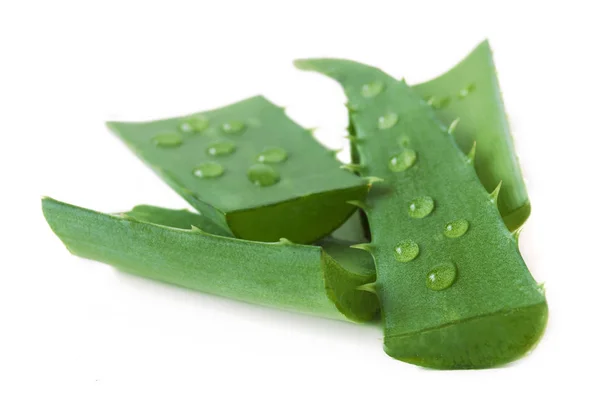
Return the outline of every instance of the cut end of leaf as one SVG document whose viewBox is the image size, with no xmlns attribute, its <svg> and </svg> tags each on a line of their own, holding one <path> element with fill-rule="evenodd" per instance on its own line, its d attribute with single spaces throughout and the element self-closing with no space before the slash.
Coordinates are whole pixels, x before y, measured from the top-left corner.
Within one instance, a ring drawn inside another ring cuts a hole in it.
<svg viewBox="0 0 600 412">
<path fill-rule="evenodd" d="M 548 308 L 545 301 L 535 305 L 481 316 L 419 332 L 385 337 L 384 349 L 388 355 L 405 362 L 434 369 L 478 369 L 499 366 L 520 358 L 533 349 L 540 339 L 545 329 L 548 317 Z"/>
<path fill-rule="evenodd" d="M 503 219 L 507 228 L 512 232 L 516 230 L 526 221 L 529 216 L 531 212 L 531 206 L 529 202 L 511 212 L 503 216 Z"/>
</svg>

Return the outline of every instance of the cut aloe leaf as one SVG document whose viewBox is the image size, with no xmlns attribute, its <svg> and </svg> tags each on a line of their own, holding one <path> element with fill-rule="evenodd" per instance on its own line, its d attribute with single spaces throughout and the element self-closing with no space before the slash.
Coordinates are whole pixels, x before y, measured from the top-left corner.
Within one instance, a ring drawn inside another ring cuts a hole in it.
<svg viewBox="0 0 600 412">
<path fill-rule="evenodd" d="M 211 221 L 186 211 L 176 211 L 148 206 L 135 207 L 133 211 L 117 215 L 103 214 L 46 198 L 42 202 L 44 214 L 51 228 L 73 254 L 106 263 L 126 272 L 196 290 L 252 303 L 301 312 L 331 318 L 360 322 L 372 319 L 378 311 L 378 302 L 374 295 L 356 288 L 374 280 L 370 256 L 362 251 L 349 249 L 333 241 L 326 241 L 324 247 L 331 249 L 337 261 L 321 247 L 295 244 L 284 239 L 273 243 L 249 241 L 211 234 L 196 226 L 190 227 L 187 223 L 198 224 L 209 230 L 215 229 Z"/>
<path fill-rule="evenodd" d="M 262 97 L 258 96 L 218 109 L 182 117 L 142 123 L 109 122 L 108 126 L 140 157 L 195 208 L 222 228 L 239 238 L 264 241 L 276 241 L 283 236 L 297 243 L 310 243 L 327 235 L 343 223 L 357 209 L 347 200 L 366 197 L 367 184 L 354 174 L 342 169 L 333 152 L 326 149 L 315 140 L 310 131 L 303 129 L 288 118 L 283 110 Z"/>
<path fill-rule="evenodd" d="M 418 93 L 435 108 L 437 117 L 448 127 L 455 119 L 460 119 L 452 133 L 458 145 L 465 153 L 469 153 L 476 141 L 475 169 L 480 180 L 489 193 L 502 181 L 502 188 L 498 200 L 498 208 L 509 230 L 514 231 L 524 223 L 530 214 L 530 205 L 523 177 L 515 151 L 495 68 L 491 49 L 488 40 L 480 44 L 462 61 L 446 73 L 428 82 L 413 86 Z"/>
<path fill-rule="evenodd" d="M 498 189 L 489 194 L 478 179 L 470 157 L 462 153 L 445 126 L 438 121 L 432 108 L 405 84 L 372 67 L 349 61 L 331 59 L 297 60 L 299 68 L 323 73 L 337 80 L 343 87 L 349 101 L 352 124 L 356 134 L 353 138 L 360 161 L 357 170 L 375 182 L 363 206 L 369 220 L 372 242 L 353 246 L 369 251 L 375 259 L 377 279 L 373 288 L 379 298 L 384 326 L 384 348 L 390 356 L 413 364 L 442 369 L 482 368 L 499 365 L 521 357 L 535 345 L 543 333 L 547 319 L 547 305 L 543 291 L 531 276 L 519 253 L 516 239 L 506 227 L 497 209 Z"/>
</svg>

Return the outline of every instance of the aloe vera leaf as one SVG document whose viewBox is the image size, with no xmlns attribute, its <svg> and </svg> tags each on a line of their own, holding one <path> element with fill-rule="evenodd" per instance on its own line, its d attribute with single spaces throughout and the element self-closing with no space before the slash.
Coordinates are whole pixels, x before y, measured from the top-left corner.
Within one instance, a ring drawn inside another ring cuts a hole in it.
<svg viewBox="0 0 600 412">
<path fill-rule="evenodd" d="M 288 118 L 282 109 L 259 95 L 219 109 L 177 118 L 138 123 L 109 122 L 108 126 L 141 158 L 197 210 L 236 237 L 250 240 L 275 241 L 283 237 L 297 243 L 310 243 L 329 234 L 346 220 L 357 208 L 346 200 L 366 197 L 367 184 L 354 174 L 342 169 L 333 152 L 326 149 L 315 140 L 310 131 L 303 129 Z"/>
<path fill-rule="evenodd" d="M 294 244 L 284 239 L 273 243 L 250 241 L 210 234 L 197 227 L 186 229 L 161 225 L 135 219 L 140 215 L 140 208 L 131 214 L 109 215 L 85 209 L 44 197 L 42 204 L 45 217 L 54 232 L 74 255 L 107 263 L 126 272 L 196 290 L 252 303 L 312 314 L 335 319 L 344 319 L 358 322 L 370 320 L 379 311 L 376 296 L 356 288 L 374 280 L 374 274 L 357 263 L 361 261 L 355 253 L 344 265 L 357 270 L 353 273 L 336 261 L 320 247 Z M 148 208 L 144 206 L 145 219 L 159 220 L 164 223 L 171 220 L 169 212 L 156 219 L 156 213 L 149 218 Z M 184 212 L 174 220 L 182 224 Z M 362 260 L 371 258 L 367 255 L 363 255 Z"/>
<path fill-rule="evenodd" d="M 509 230 L 515 231 L 528 219 L 531 209 L 523 177 L 515 151 L 492 54 L 489 42 L 486 40 L 478 45 L 470 54 L 454 67 L 444 74 L 430 81 L 413 86 L 416 91 L 436 109 L 436 115 L 444 124 L 449 125 L 456 119 L 460 119 L 453 133 L 455 140 L 464 153 L 468 153 L 476 142 L 475 170 L 484 187 L 490 192 L 502 181 L 502 188 L 498 200 L 498 208 Z"/>
<path fill-rule="evenodd" d="M 470 158 L 462 153 L 446 129 L 437 119 L 434 112 L 406 83 L 395 80 L 378 69 L 350 61 L 330 59 L 297 60 L 299 68 L 323 73 L 337 80 L 343 87 L 353 109 L 351 115 L 356 134 L 354 140 L 361 159 L 360 173 L 382 178 L 368 194 L 365 209 L 370 224 L 372 239 L 369 244 L 355 245 L 371 252 L 377 271 L 375 290 L 379 298 L 384 326 L 384 349 L 390 356 L 414 364 L 440 369 L 483 368 L 496 366 L 519 358 L 531 349 L 542 336 L 547 320 L 547 303 L 542 289 L 533 279 L 520 255 L 515 236 L 508 231 L 497 209 L 497 189 L 490 195 L 479 181 Z M 364 89 L 375 86 L 380 89 L 379 93 L 365 96 Z"/>
<path fill-rule="evenodd" d="M 130 211 L 120 214 L 122 215 L 143 222 L 151 223 L 159 225 L 182 229 L 188 229 L 195 227 L 205 232 L 222 236 L 231 236 L 220 227 L 216 225 L 210 220 L 199 214 L 191 212 L 185 209 L 177 210 L 147 205 L 137 205 Z M 318 242 L 317 245 L 323 248 L 325 252 L 347 270 L 372 280 L 374 280 L 375 270 L 371 256 L 367 252 L 356 249 L 350 248 L 355 242 L 329 237 Z"/>
</svg>

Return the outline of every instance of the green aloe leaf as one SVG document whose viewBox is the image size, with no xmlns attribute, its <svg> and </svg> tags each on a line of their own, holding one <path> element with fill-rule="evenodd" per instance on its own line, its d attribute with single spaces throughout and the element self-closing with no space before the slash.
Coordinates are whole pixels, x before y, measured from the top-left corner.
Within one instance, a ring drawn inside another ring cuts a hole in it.
<svg viewBox="0 0 600 412">
<path fill-rule="evenodd" d="M 239 238 L 264 241 L 275 241 L 284 236 L 297 243 L 310 243 L 329 234 L 346 220 L 357 208 L 345 201 L 365 197 L 368 185 L 354 174 L 341 169 L 334 152 L 327 150 L 316 141 L 310 131 L 303 129 L 289 119 L 281 108 L 274 105 L 260 95 L 219 109 L 177 118 L 141 123 L 109 122 L 108 126 L 140 157 L 195 208 L 222 228 Z"/>
<path fill-rule="evenodd" d="M 498 208 L 509 230 L 514 231 L 524 223 L 530 214 L 530 205 L 525 185 L 516 154 L 504 106 L 489 41 L 483 41 L 467 57 L 446 73 L 430 81 L 414 86 L 415 90 L 436 109 L 436 115 L 445 124 L 449 126 L 455 120 L 460 119 L 452 133 L 459 147 L 467 154 L 476 142 L 475 169 L 484 187 L 490 192 L 502 181 L 502 188 L 498 200 Z"/>
<path fill-rule="evenodd" d="M 384 328 L 385 350 L 392 357 L 422 366 L 446 369 L 493 367 L 521 357 L 535 345 L 543 333 L 547 319 L 547 306 L 543 290 L 533 279 L 520 255 L 516 239 L 506 227 L 497 209 L 498 189 L 489 194 L 478 179 L 470 157 L 462 153 L 445 126 L 440 123 L 431 107 L 403 82 L 395 80 L 378 69 L 350 61 L 330 59 L 297 60 L 298 68 L 324 73 L 341 83 L 348 98 L 355 135 L 353 139 L 360 159 L 359 174 L 380 178 L 369 194 L 363 207 L 369 220 L 372 238 L 370 244 L 354 245 L 370 252 L 374 258 L 377 271 L 375 290 L 380 302 Z"/>
<path fill-rule="evenodd" d="M 340 242 L 324 241 L 323 247 L 294 244 L 285 239 L 271 243 L 242 240 L 209 233 L 205 230 L 221 231 L 210 219 L 182 210 L 171 210 L 148 206 L 138 206 L 131 211 L 117 215 L 103 214 L 64 203 L 45 197 L 42 204 L 44 214 L 51 228 L 73 254 L 109 264 L 126 272 L 200 291 L 248 302 L 307 313 L 330 318 L 361 322 L 372 319 L 378 311 L 378 302 L 374 295 L 357 288 L 374 280 L 371 258 L 364 252 L 350 249 Z"/>
</svg>

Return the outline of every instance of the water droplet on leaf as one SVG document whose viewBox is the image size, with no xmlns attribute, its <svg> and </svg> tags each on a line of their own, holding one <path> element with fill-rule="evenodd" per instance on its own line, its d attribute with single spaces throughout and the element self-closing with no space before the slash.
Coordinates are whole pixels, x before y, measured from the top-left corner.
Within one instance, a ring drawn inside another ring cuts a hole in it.
<svg viewBox="0 0 600 412">
<path fill-rule="evenodd" d="M 419 253 L 419 248 L 418 244 L 411 240 L 406 240 L 399 243 L 395 248 L 395 257 L 398 261 L 403 262 L 407 262 L 411 261 L 416 258 Z"/>
<path fill-rule="evenodd" d="M 473 83 L 467 86 L 459 91 L 458 93 L 458 97 L 463 98 L 467 96 L 475 90 L 475 84 Z"/>
<path fill-rule="evenodd" d="M 246 126 L 244 122 L 240 121 L 229 121 L 229 122 L 222 123 L 221 128 L 224 133 L 231 134 L 238 134 L 244 131 L 244 130 Z"/>
<path fill-rule="evenodd" d="M 434 201 L 431 197 L 427 196 L 421 196 L 413 199 L 410 203 L 408 209 L 408 213 L 410 217 L 417 218 L 423 218 L 429 215 L 433 210 L 435 205 Z"/>
<path fill-rule="evenodd" d="M 184 119 L 179 125 L 179 129 L 183 132 L 188 133 L 198 133 L 203 131 L 207 129 L 209 125 L 209 120 L 202 116 L 195 116 Z"/>
<path fill-rule="evenodd" d="M 194 175 L 200 178 L 212 178 L 220 176 L 224 173 L 224 169 L 222 165 L 216 162 L 206 162 L 197 166 L 193 171 Z"/>
<path fill-rule="evenodd" d="M 443 290 L 449 287 L 455 282 L 456 276 L 456 268 L 453 263 L 444 263 L 434 267 L 427 273 L 426 284 L 427 287 L 432 290 L 437 291 Z"/>
<path fill-rule="evenodd" d="M 416 152 L 411 149 L 406 149 L 399 153 L 392 156 L 389 161 L 388 165 L 390 170 L 394 172 L 401 172 L 406 170 L 413 166 L 416 160 L 417 156 Z"/>
<path fill-rule="evenodd" d="M 279 174 L 271 166 L 264 164 L 254 164 L 248 169 L 247 176 L 250 181 L 254 184 L 262 187 L 269 186 L 273 185 L 279 181 Z"/>
<path fill-rule="evenodd" d="M 378 118 L 378 128 L 383 130 L 384 129 L 388 129 L 394 126 L 398 121 L 398 115 L 394 113 L 388 113 Z"/>
<path fill-rule="evenodd" d="M 164 132 L 154 136 L 153 141 L 156 146 L 166 148 L 171 148 L 180 146 L 182 144 L 183 140 L 180 135 L 174 132 Z"/>
<path fill-rule="evenodd" d="M 371 98 L 376 96 L 380 93 L 381 93 L 384 88 L 384 84 L 382 82 L 378 81 L 373 81 L 375 82 L 368 83 L 363 85 L 361 89 L 361 95 L 366 98 Z"/>
<path fill-rule="evenodd" d="M 237 146 L 232 142 L 224 141 L 220 141 L 211 144 L 207 147 L 206 151 L 209 155 L 214 156 L 225 156 L 230 154 L 234 152 Z"/>
<path fill-rule="evenodd" d="M 272 148 L 267 148 L 262 151 L 257 157 L 257 161 L 264 163 L 281 163 L 287 159 L 287 153 L 284 149 L 276 147 L 270 147 Z"/>
<path fill-rule="evenodd" d="M 449 238 L 457 238 L 465 234 L 469 227 L 469 222 L 464 219 L 460 219 L 447 223 L 444 229 L 444 235 Z"/>
<path fill-rule="evenodd" d="M 435 109 L 441 109 L 445 107 L 449 104 L 451 99 L 448 97 L 443 97 L 439 98 L 434 96 L 435 97 L 431 97 L 428 101 L 428 104 L 434 108 Z"/>
</svg>

